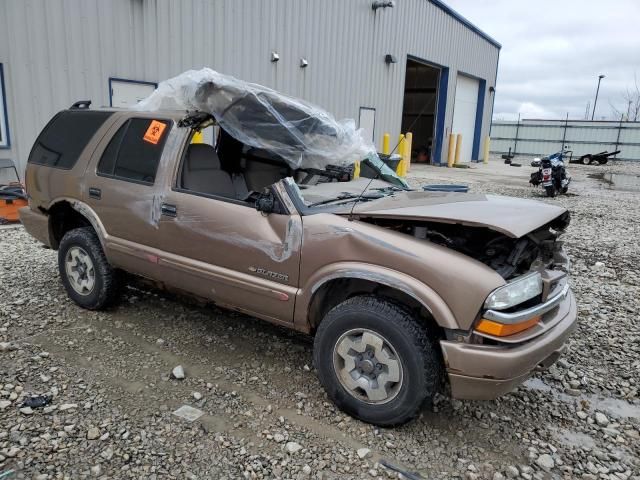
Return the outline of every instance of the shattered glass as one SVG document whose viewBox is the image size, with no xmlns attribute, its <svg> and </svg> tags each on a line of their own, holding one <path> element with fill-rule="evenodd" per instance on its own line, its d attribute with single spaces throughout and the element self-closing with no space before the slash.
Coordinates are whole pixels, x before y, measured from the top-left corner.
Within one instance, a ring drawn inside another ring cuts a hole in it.
<svg viewBox="0 0 640 480">
<path fill-rule="evenodd" d="M 199 70 L 189 70 L 175 77 L 162 82 L 151 95 L 133 107 L 140 111 L 174 110 L 200 111 L 210 113 L 225 131 L 246 145 L 271 151 L 285 160 L 291 168 L 323 168 L 329 165 L 350 165 L 376 152 L 374 145 L 363 137 L 361 129 L 356 129 L 354 120 L 337 120 L 329 113 L 318 107 L 299 99 L 285 95 L 263 86 L 243 81 L 207 68 Z"/>
</svg>

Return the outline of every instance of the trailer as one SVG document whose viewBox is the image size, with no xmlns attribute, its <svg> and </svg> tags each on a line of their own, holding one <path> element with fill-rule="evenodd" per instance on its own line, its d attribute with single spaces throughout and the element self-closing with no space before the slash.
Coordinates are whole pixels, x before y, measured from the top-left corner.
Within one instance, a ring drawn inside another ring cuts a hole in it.
<svg viewBox="0 0 640 480">
<path fill-rule="evenodd" d="M 576 163 L 586 165 L 592 164 L 595 165 L 602 165 L 607 163 L 610 157 L 614 156 L 620 153 L 620 150 L 617 150 L 613 152 L 604 151 L 599 153 L 593 154 L 586 154 L 576 158 L 575 159 L 571 158 L 569 163 Z"/>
</svg>

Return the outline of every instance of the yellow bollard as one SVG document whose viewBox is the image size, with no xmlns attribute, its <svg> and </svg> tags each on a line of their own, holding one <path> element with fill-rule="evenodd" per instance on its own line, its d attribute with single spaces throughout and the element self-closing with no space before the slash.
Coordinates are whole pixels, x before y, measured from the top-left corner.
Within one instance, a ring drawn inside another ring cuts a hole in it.
<svg viewBox="0 0 640 480">
<path fill-rule="evenodd" d="M 455 153 L 454 165 L 456 165 L 460 163 L 460 158 L 462 139 L 462 134 L 457 134 L 456 144 Z"/>
<path fill-rule="evenodd" d="M 398 142 L 397 153 L 400 155 L 401 159 L 396 169 L 396 173 L 400 176 L 403 176 L 405 153 L 404 155 L 406 143 L 404 134 L 400 134 L 398 138 Z"/>
<path fill-rule="evenodd" d="M 354 167 L 353 178 L 356 179 L 360 177 L 360 161 L 356 160 L 355 164 L 354 162 Z"/>
<path fill-rule="evenodd" d="M 383 137 L 382 146 L 382 153 L 388 155 L 390 152 L 390 134 L 388 133 L 384 133 Z"/>
<path fill-rule="evenodd" d="M 451 133 L 449 136 L 448 158 L 448 167 L 451 168 L 453 167 L 455 155 L 456 145 L 456 138 L 457 138 L 456 134 Z"/>
<path fill-rule="evenodd" d="M 489 160 L 490 142 L 490 138 L 491 137 L 487 136 L 485 138 L 483 156 L 483 162 L 484 164 L 488 164 Z"/>
<path fill-rule="evenodd" d="M 412 148 L 412 132 L 408 132 L 407 134 L 406 132 L 406 143 L 407 143 L 406 147 L 407 159 L 405 167 L 405 176 L 409 171 L 411 166 Z"/>
<path fill-rule="evenodd" d="M 203 135 L 201 131 L 196 131 L 193 135 L 191 141 L 192 144 L 203 143 L 204 143 Z"/>
</svg>

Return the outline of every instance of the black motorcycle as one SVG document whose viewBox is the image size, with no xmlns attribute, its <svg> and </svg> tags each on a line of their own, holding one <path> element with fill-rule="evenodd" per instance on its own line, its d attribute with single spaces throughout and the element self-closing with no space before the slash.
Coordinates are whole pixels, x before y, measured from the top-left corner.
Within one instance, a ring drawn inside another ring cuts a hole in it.
<svg viewBox="0 0 640 480">
<path fill-rule="evenodd" d="M 548 197 L 553 197 L 558 193 L 567 193 L 571 178 L 567 173 L 565 168 L 563 158 L 570 152 L 565 150 L 543 158 L 541 159 L 538 171 L 532 173 L 529 182 L 534 186 L 542 185 Z"/>
</svg>

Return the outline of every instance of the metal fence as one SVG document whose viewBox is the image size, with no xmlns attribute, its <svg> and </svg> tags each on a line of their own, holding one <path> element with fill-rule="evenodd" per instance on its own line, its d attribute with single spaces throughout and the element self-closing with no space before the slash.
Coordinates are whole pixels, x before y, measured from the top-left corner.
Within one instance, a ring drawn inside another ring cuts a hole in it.
<svg viewBox="0 0 640 480">
<path fill-rule="evenodd" d="M 506 153 L 510 150 L 516 154 L 537 156 L 550 154 L 561 150 L 563 145 L 574 152 L 573 157 L 593 153 L 621 151 L 615 158 L 619 159 L 640 161 L 640 122 L 606 121 L 521 119 L 517 121 L 493 121 L 491 128 L 491 153 Z"/>
</svg>

